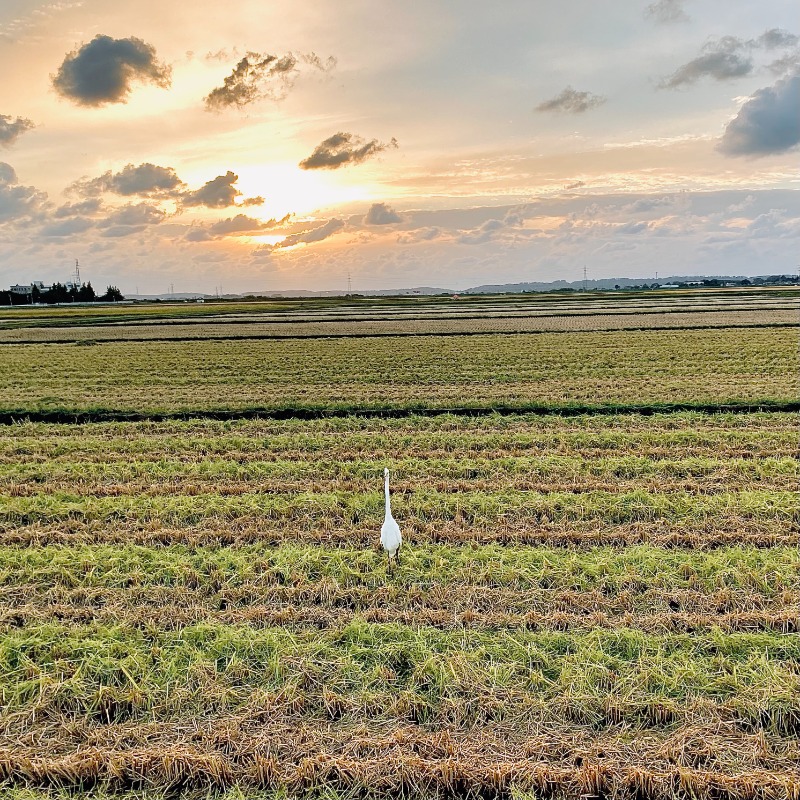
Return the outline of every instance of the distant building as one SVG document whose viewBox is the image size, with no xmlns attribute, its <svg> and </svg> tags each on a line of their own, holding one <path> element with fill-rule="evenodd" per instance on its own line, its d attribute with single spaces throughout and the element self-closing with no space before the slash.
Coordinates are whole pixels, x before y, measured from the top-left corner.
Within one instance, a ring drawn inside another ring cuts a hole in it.
<svg viewBox="0 0 800 800">
<path fill-rule="evenodd" d="M 38 289 L 41 292 L 45 292 L 49 291 L 51 287 L 49 285 L 45 285 L 42 281 L 34 281 L 30 284 L 26 285 L 18 285 L 20 284 L 11 285 L 9 291 L 14 294 L 25 295 L 30 295 L 34 287 Z"/>
</svg>

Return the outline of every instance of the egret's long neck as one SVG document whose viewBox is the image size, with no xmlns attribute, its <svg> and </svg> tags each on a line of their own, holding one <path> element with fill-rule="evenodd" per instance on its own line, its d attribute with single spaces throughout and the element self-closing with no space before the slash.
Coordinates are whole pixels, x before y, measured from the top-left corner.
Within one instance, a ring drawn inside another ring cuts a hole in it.
<svg viewBox="0 0 800 800">
<path fill-rule="evenodd" d="M 391 516 L 390 502 L 389 479 L 388 474 L 385 478 L 385 510 L 387 516 Z"/>
</svg>

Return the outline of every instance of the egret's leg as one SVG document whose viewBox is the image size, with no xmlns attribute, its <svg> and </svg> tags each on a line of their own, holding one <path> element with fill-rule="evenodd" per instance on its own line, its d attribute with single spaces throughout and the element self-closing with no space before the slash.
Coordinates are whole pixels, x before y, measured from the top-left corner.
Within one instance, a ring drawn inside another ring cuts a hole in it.
<svg viewBox="0 0 800 800">
<path fill-rule="evenodd" d="M 398 565 L 400 564 L 400 549 L 399 546 L 395 554 L 395 558 Z"/>
</svg>

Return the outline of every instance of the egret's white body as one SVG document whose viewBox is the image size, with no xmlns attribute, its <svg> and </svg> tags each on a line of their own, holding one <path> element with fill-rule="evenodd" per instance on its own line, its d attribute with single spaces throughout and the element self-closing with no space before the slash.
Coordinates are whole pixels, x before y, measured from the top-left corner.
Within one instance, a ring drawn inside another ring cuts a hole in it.
<svg viewBox="0 0 800 800">
<path fill-rule="evenodd" d="M 387 563 L 389 563 L 393 557 L 399 561 L 399 551 L 402 544 L 402 537 L 400 529 L 391 512 L 390 503 L 389 478 L 389 470 L 384 468 L 385 488 L 385 519 L 381 528 L 381 535 L 380 540 L 382 547 L 387 552 Z"/>
</svg>

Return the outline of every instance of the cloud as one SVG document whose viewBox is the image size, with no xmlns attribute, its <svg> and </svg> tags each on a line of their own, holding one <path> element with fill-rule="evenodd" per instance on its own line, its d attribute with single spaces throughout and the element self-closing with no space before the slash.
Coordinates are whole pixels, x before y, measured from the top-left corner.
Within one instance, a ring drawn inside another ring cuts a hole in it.
<svg viewBox="0 0 800 800">
<path fill-rule="evenodd" d="M 718 145 L 718 150 L 726 155 L 755 157 L 786 152 L 795 148 L 800 144 L 800 73 L 780 80 L 771 87 L 758 90 L 741 108 L 736 116 L 728 125 Z"/>
<path fill-rule="evenodd" d="M 329 72 L 335 68 L 337 64 L 337 60 L 334 56 L 330 56 L 324 61 L 315 53 L 312 51 L 311 53 L 302 55 L 301 57 L 305 63 L 323 72 Z"/>
<path fill-rule="evenodd" d="M 776 76 L 781 76 L 795 72 L 800 71 L 800 52 L 794 52 L 783 56 L 770 63 L 767 68 Z"/>
<path fill-rule="evenodd" d="M 234 216 L 234 217 L 222 220 L 212 224 L 208 229 L 209 234 L 213 237 L 225 236 L 251 232 L 256 232 L 274 228 L 286 223 L 292 215 L 288 214 L 279 220 L 273 218 L 267 221 L 263 221 L 258 219 L 241 214 Z"/>
<path fill-rule="evenodd" d="M 51 82 L 57 93 L 81 106 L 98 107 L 111 103 L 125 103 L 134 81 L 149 83 L 165 88 L 171 84 L 171 69 L 158 61 L 153 46 L 136 37 L 117 39 L 104 35 L 97 35 L 92 41 L 67 55 Z"/>
<path fill-rule="evenodd" d="M 41 229 L 41 234 L 46 237 L 58 238 L 70 236 L 78 233 L 82 233 L 90 228 L 95 224 L 93 220 L 82 217 L 75 217 L 73 218 L 60 220 L 49 223 Z"/>
<path fill-rule="evenodd" d="M 425 227 L 402 233 L 398 235 L 397 240 L 398 244 L 412 244 L 422 242 L 429 242 L 440 238 L 444 235 L 442 230 L 437 227 Z"/>
<path fill-rule="evenodd" d="M 664 79 L 658 84 L 659 88 L 678 88 L 684 85 L 691 84 L 706 76 L 722 81 L 744 76 L 752 72 L 754 65 L 751 57 L 747 51 L 747 43 L 733 36 L 726 36 L 706 44 L 701 55 L 678 68 L 672 75 Z"/>
<path fill-rule="evenodd" d="M 333 218 L 322 226 L 287 236 L 275 245 L 275 248 L 284 248 L 303 243 L 308 244 L 324 240 L 344 228 L 345 224 L 343 220 L 337 218 Z"/>
<path fill-rule="evenodd" d="M 228 170 L 225 175 L 221 175 L 207 182 L 199 189 L 183 193 L 180 197 L 182 205 L 186 207 L 204 206 L 210 208 L 223 208 L 235 205 L 235 200 L 243 194 L 234 185 L 238 179 L 238 175 Z M 244 200 L 243 205 L 258 205 L 264 203 L 263 198 L 257 197 Z"/>
<path fill-rule="evenodd" d="M 481 244 L 495 239 L 496 233 L 506 227 L 508 223 L 499 219 L 489 219 L 476 229 L 463 232 L 458 241 L 465 244 Z"/>
<path fill-rule="evenodd" d="M 38 212 L 47 199 L 47 195 L 31 187 L 19 186 L 15 170 L 8 164 L 0 161 L 0 223 L 9 221 L 32 215 Z"/>
<path fill-rule="evenodd" d="M 280 57 L 273 55 L 249 51 L 237 64 L 232 71 L 223 81 L 223 85 L 212 90 L 204 99 L 207 110 L 221 111 L 232 106 L 241 108 L 264 98 L 276 100 L 281 99 L 290 91 L 299 72 L 298 65 L 301 61 L 315 69 L 326 72 L 332 69 L 336 63 L 336 59 L 330 56 L 325 62 L 315 53 L 297 55 L 288 53 Z M 206 56 L 218 59 L 220 53 Z"/>
<path fill-rule="evenodd" d="M 140 203 L 138 204 L 129 204 L 115 210 L 104 220 L 98 223 L 99 228 L 109 228 L 117 226 L 136 227 L 157 224 L 163 221 L 167 213 L 149 203 Z"/>
<path fill-rule="evenodd" d="M 385 203 L 376 203 L 372 205 L 363 219 L 363 223 L 369 225 L 380 225 L 397 223 L 402 222 L 402 217 L 393 209 Z"/>
<path fill-rule="evenodd" d="M 616 228 L 616 233 L 627 234 L 639 234 L 649 229 L 651 223 L 644 221 L 631 221 L 621 225 Z"/>
<path fill-rule="evenodd" d="M 312 155 L 300 162 L 299 166 L 304 170 L 319 169 L 335 169 L 348 164 L 358 164 L 375 155 L 389 148 L 395 148 L 399 146 L 396 139 L 392 138 L 389 143 L 382 143 L 375 139 L 367 142 L 362 138 L 350 133 L 338 132 L 324 141 L 316 147 Z"/>
<path fill-rule="evenodd" d="M 798 44 L 799 39 L 798 36 L 782 29 L 774 28 L 766 31 L 757 39 L 750 42 L 753 46 L 760 47 L 769 50 L 781 48 L 794 47 Z"/>
<path fill-rule="evenodd" d="M 297 60 L 291 53 L 279 58 L 274 55 L 248 52 L 238 63 L 230 75 L 225 78 L 222 86 L 214 89 L 204 98 L 207 110 L 221 110 L 233 106 L 241 108 L 276 91 L 274 87 L 268 87 L 268 83 L 272 78 L 284 95 L 291 85 L 291 77 L 296 68 Z"/>
<path fill-rule="evenodd" d="M 210 241 L 214 238 L 205 227 L 192 225 L 183 238 L 187 241 L 196 242 Z"/>
<path fill-rule="evenodd" d="M 0 162 L 0 185 L 9 185 L 16 184 L 18 180 L 16 173 L 12 166 L 4 162 Z"/>
<path fill-rule="evenodd" d="M 23 35 L 32 28 L 39 26 L 44 22 L 63 12 L 83 5 L 83 0 L 75 0 L 75 2 L 61 1 L 41 4 L 29 14 L 24 16 L 7 15 L 7 20 L 0 25 L 0 38 L 12 42 L 20 42 Z"/>
<path fill-rule="evenodd" d="M 14 119 L 9 115 L 0 114 L 0 145 L 7 147 L 13 144 L 23 133 L 34 128 L 34 123 L 29 119 L 18 117 Z"/>
<path fill-rule="evenodd" d="M 680 67 L 671 75 L 659 81 L 659 88 L 677 88 L 694 83 L 704 77 L 709 77 L 719 81 L 729 80 L 748 75 L 753 72 L 755 67 L 752 55 L 753 50 L 771 50 L 796 46 L 799 40 L 797 36 L 783 29 L 773 28 L 766 31 L 755 39 L 744 40 L 734 36 L 727 36 L 707 42 L 703 47 L 700 55 Z M 798 60 L 795 52 L 775 61 L 769 68 L 779 75 Z"/>
<path fill-rule="evenodd" d="M 58 218 L 81 216 L 87 215 L 91 216 L 99 212 L 102 207 L 102 203 L 98 198 L 93 198 L 75 203 L 67 203 L 57 208 L 53 215 Z"/>
<path fill-rule="evenodd" d="M 645 11 L 645 16 L 653 19 L 659 23 L 665 23 L 684 22 L 689 20 L 690 18 L 683 8 L 684 0 L 659 0 L 649 4 Z"/>
<path fill-rule="evenodd" d="M 607 98 L 587 92 L 579 92 L 568 85 L 560 94 L 553 98 L 538 105 L 535 109 L 540 112 L 558 112 L 581 113 L 605 103 Z"/>
<path fill-rule="evenodd" d="M 173 168 L 157 166 L 151 163 L 143 163 L 137 166 L 128 163 L 118 174 L 108 171 L 99 177 L 89 180 L 78 181 L 69 188 L 82 196 L 95 196 L 103 192 L 109 192 L 124 196 L 138 195 L 145 196 L 169 196 L 183 184 Z"/>
</svg>

